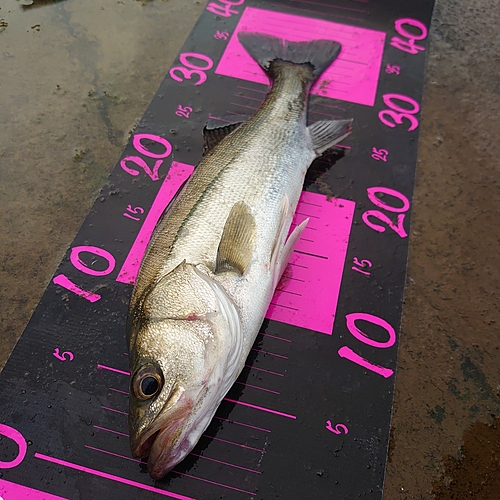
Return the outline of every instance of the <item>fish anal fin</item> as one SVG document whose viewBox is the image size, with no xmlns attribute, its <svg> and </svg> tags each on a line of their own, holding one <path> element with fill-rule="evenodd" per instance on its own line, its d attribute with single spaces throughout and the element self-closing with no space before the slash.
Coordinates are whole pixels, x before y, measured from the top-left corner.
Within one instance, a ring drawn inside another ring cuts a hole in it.
<svg viewBox="0 0 500 500">
<path fill-rule="evenodd" d="M 241 275 L 244 274 L 252 258 L 255 249 L 257 232 L 255 220 L 248 206 L 243 202 L 238 202 L 233 206 L 225 224 L 217 253 L 215 273 L 218 274 L 224 272 L 236 272 Z"/>
<path fill-rule="evenodd" d="M 203 154 L 204 156 L 226 137 L 248 119 L 248 117 L 241 115 L 229 115 L 218 119 L 210 118 L 207 122 L 203 130 L 204 141 Z"/>
<path fill-rule="evenodd" d="M 308 127 L 309 132 L 313 143 L 314 150 L 318 157 L 327 150 L 331 148 L 348 136 L 352 130 L 352 119 L 348 119 L 346 120 L 325 120 L 316 122 Z"/>
<path fill-rule="evenodd" d="M 280 279 L 284 272 L 293 252 L 295 247 L 307 225 L 310 219 L 308 217 L 300 224 L 295 228 L 289 236 L 281 252 L 277 263 L 276 272 L 273 282 L 275 288 L 278 284 Z"/>
</svg>

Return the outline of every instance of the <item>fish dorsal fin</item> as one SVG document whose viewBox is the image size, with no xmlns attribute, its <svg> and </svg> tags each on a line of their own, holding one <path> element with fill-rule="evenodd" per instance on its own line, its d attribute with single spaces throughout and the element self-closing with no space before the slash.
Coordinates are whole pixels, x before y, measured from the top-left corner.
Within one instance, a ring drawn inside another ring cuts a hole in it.
<svg viewBox="0 0 500 500">
<path fill-rule="evenodd" d="M 325 151 L 341 141 L 351 133 L 352 129 L 352 119 L 346 120 L 325 120 L 316 122 L 310 126 L 308 128 L 313 144 L 314 149 L 317 155 L 319 156 Z"/>
<path fill-rule="evenodd" d="M 216 266 L 215 273 L 218 274 L 226 271 L 239 273 L 240 275 L 244 274 L 251 260 L 255 248 L 257 232 L 255 220 L 248 206 L 243 202 L 238 202 L 233 207 L 226 221 L 218 249 L 216 261 Z"/>
<path fill-rule="evenodd" d="M 249 118 L 241 115 L 230 115 L 216 119 L 210 118 L 207 122 L 203 130 L 204 140 L 203 154 L 205 155 L 210 151 L 228 135 Z"/>
</svg>

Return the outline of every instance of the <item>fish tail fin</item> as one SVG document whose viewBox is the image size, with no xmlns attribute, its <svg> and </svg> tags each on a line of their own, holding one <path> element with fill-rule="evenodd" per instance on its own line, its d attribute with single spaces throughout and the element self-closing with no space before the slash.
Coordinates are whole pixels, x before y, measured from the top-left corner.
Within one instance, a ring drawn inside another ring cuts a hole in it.
<svg viewBox="0 0 500 500">
<path fill-rule="evenodd" d="M 341 44 L 337 42 L 329 40 L 313 40 L 305 42 L 293 42 L 269 35 L 259 33 L 247 32 L 239 32 L 237 36 L 239 41 L 245 49 L 259 64 L 267 73 L 272 72 L 272 64 L 275 59 L 300 65 L 308 65 L 311 69 L 310 81 L 313 82 L 329 67 L 338 56 L 341 50 Z"/>
</svg>

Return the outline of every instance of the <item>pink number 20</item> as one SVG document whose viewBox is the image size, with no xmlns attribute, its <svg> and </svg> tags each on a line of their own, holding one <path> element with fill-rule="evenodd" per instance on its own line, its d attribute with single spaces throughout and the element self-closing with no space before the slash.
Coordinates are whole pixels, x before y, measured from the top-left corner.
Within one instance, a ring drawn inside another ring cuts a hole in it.
<svg viewBox="0 0 500 500">
<path fill-rule="evenodd" d="M 128 156 L 121 160 L 120 165 L 124 171 L 133 176 L 139 175 L 139 171 L 128 166 L 128 162 L 132 162 L 140 168 L 154 181 L 159 180 L 159 176 L 158 171 L 164 160 L 162 159 L 169 156 L 172 151 L 172 145 L 165 139 L 153 134 L 135 134 L 133 140 L 134 149 L 143 155 L 157 160 L 152 170 L 148 165 L 140 156 Z M 150 140 L 162 145 L 165 149 L 165 151 L 161 153 L 155 153 L 146 148 L 141 142 L 143 139 Z"/>
<path fill-rule="evenodd" d="M 373 222 L 368 218 L 372 217 L 377 219 L 384 223 L 400 237 L 404 238 L 408 236 L 403 224 L 406 214 L 400 212 L 407 212 L 410 207 L 410 202 L 406 196 L 396 190 L 378 186 L 380 187 L 372 187 L 367 189 L 367 194 L 369 199 L 373 204 L 382 209 L 391 212 L 400 213 L 397 217 L 397 222 L 395 223 L 385 214 L 378 210 L 368 210 L 362 214 L 362 219 L 365 224 L 376 231 L 382 233 L 387 229 L 383 226 Z M 376 196 L 377 192 L 383 195 L 389 195 L 395 197 L 403 203 L 403 207 L 394 207 Z"/>
<path fill-rule="evenodd" d="M 404 119 L 408 120 L 410 124 L 408 131 L 414 131 L 419 125 L 418 119 L 414 115 L 419 112 L 420 108 L 418 103 L 410 97 L 398 94 L 384 94 L 383 99 L 386 106 L 391 109 L 386 109 L 379 112 L 378 116 L 382 123 L 388 127 L 393 128 L 397 125 L 402 125 Z M 404 108 L 393 102 L 394 100 L 398 100 L 410 105 L 410 109 Z M 388 120 L 387 117 L 391 117 L 393 121 Z"/>
</svg>

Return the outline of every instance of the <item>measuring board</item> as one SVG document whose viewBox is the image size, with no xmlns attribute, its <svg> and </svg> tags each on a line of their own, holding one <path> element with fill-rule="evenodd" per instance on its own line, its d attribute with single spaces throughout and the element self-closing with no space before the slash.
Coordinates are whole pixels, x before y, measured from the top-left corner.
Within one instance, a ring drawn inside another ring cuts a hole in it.
<svg viewBox="0 0 500 500">
<path fill-rule="evenodd" d="M 211 0 L 150 105 L 48 287 L 0 377 L 0 495 L 3 500 L 42 499 L 158 499 L 328 499 L 381 498 L 387 454 L 405 276 L 425 58 L 433 0 L 400 2 L 395 0 L 293 0 L 275 3 L 250 0 Z M 128 390 L 129 378 L 125 331 L 128 301 L 147 243 L 161 213 L 200 160 L 203 145 L 202 128 L 208 119 L 230 122 L 231 116 L 250 115 L 261 105 L 269 86 L 266 77 L 240 45 L 235 35 L 239 30 L 261 32 L 295 40 L 326 38 L 342 43 L 341 55 L 311 90 L 309 121 L 354 117 L 353 134 L 334 151 L 315 162 L 308 173 L 294 223 L 311 218 L 275 294 L 260 333 L 240 377 L 224 399 L 209 427 L 191 454 L 162 480 L 154 482 L 147 474 L 145 464 L 131 457 L 127 433 Z"/>
</svg>

